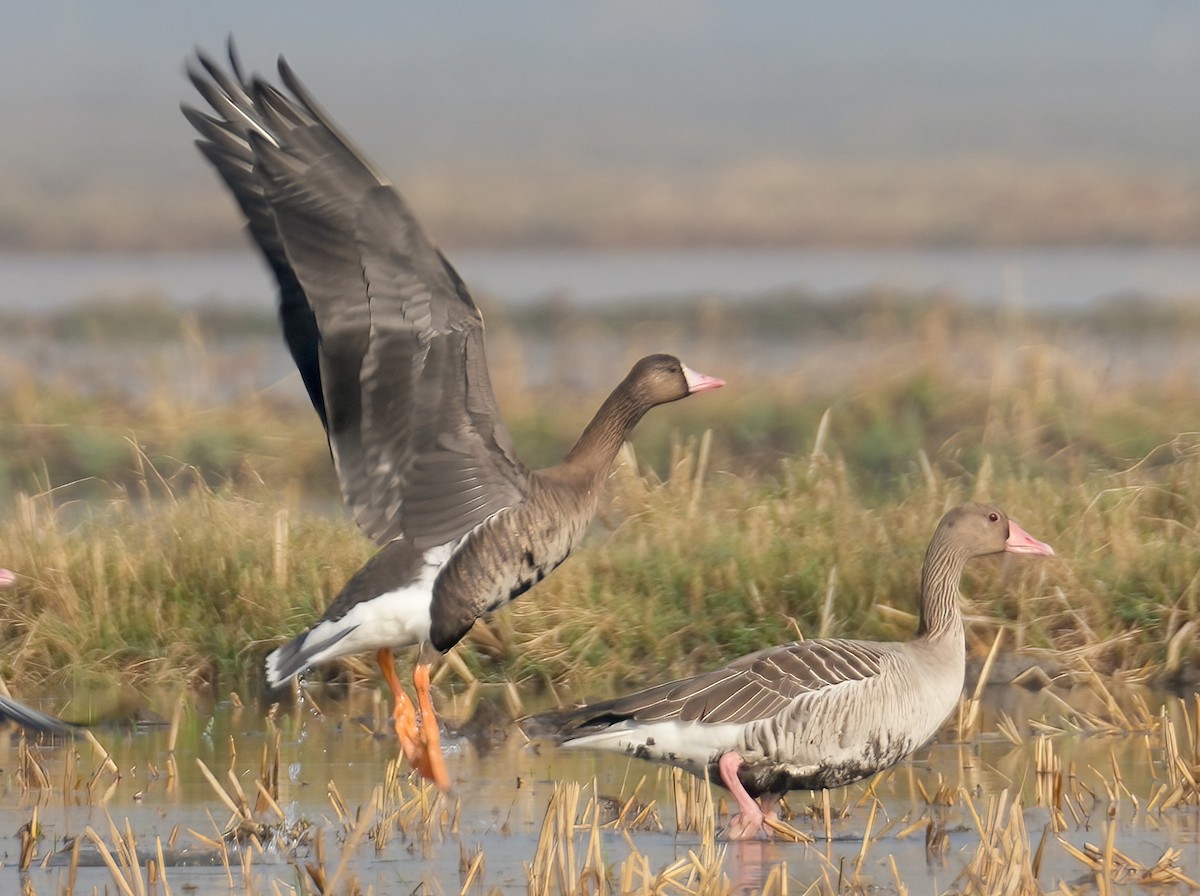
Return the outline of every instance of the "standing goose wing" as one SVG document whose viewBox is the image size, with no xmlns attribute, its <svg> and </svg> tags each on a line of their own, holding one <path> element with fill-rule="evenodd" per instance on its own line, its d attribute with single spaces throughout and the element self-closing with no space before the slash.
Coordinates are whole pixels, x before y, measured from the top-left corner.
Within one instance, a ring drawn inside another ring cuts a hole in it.
<svg viewBox="0 0 1200 896">
<path fill-rule="evenodd" d="M 244 78 L 231 46 L 229 74 L 202 55 L 189 75 L 216 115 L 183 109 L 202 137 L 197 144 L 236 196 L 255 241 L 278 279 L 285 337 L 325 428 L 344 499 L 363 532 L 380 544 L 402 535 L 421 549 L 456 540 L 496 511 L 518 503 L 527 489 L 528 472 L 515 456 L 509 434 L 500 420 L 485 362 L 482 317 L 457 274 L 425 236 L 403 200 L 321 110 L 281 58 L 278 71 L 291 97 L 258 78 Z"/>
<path fill-rule="evenodd" d="M 790 703 L 834 686 L 873 679 L 883 668 L 886 646 L 849 640 L 813 640 L 765 649 L 738 659 L 717 670 L 657 686 L 633 694 L 570 711 L 556 718 L 553 723 L 569 739 L 624 721 L 648 722 L 671 720 L 717 725 L 725 723 L 744 724 L 776 715 Z"/>
</svg>

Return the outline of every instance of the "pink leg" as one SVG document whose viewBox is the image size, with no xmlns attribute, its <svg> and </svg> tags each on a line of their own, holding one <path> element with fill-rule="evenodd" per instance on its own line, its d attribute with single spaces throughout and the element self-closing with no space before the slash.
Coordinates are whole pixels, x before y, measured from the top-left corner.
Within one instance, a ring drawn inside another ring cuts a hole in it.
<svg viewBox="0 0 1200 896">
<path fill-rule="evenodd" d="M 736 751 L 722 754 L 718 761 L 718 769 L 723 783 L 736 801 L 739 811 L 730 821 L 725 833 L 729 840 L 739 840 L 755 838 L 762 830 L 764 815 L 759 805 L 748 793 L 740 782 L 737 772 L 744 760 Z"/>
</svg>

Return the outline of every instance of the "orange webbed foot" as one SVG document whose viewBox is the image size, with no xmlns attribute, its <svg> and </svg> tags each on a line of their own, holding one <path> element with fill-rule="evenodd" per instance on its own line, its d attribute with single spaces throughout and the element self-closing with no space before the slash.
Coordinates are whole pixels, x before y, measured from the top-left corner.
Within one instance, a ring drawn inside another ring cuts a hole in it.
<svg viewBox="0 0 1200 896">
<path fill-rule="evenodd" d="M 414 678 L 421 709 L 419 714 L 401 686 L 395 673 L 392 652 L 382 648 L 377 654 L 377 660 L 384 678 L 394 694 L 393 721 L 402 752 L 406 760 L 420 775 L 434 783 L 444 792 L 449 790 L 450 782 L 440 747 L 440 739 L 437 722 L 429 694 L 429 666 L 418 666 Z"/>
<path fill-rule="evenodd" d="M 419 709 L 418 721 L 420 728 L 419 738 L 422 744 L 422 754 L 419 760 L 420 764 L 416 766 L 423 776 L 432 781 L 444 792 L 449 790 L 450 782 L 440 745 L 440 733 L 437 718 L 432 705 L 430 690 L 430 668 L 428 664 L 419 662 L 414 671 L 414 685 Z"/>
</svg>

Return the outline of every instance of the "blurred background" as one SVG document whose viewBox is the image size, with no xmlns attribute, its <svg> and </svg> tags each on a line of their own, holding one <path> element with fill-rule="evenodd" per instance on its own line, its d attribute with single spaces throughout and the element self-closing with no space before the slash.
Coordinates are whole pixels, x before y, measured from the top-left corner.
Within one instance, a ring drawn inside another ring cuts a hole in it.
<svg viewBox="0 0 1200 896">
<path fill-rule="evenodd" d="M 745 614 L 746 583 L 786 603 L 805 631 L 822 631 L 827 565 L 837 553 L 872 546 L 865 561 L 842 554 L 842 582 L 861 569 L 863 604 L 848 610 L 837 630 L 869 637 L 908 631 L 873 612 L 885 577 L 907 607 L 913 581 L 895 557 L 916 556 L 944 507 L 975 496 L 999 502 L 1065 557 L 1078 558 L 1069 614 L 1057 602 L 1034 607 L 1029 616 L 1051 620 L 1020 642 L 1073 650 L 1081 638 L 1100 652 L 1097 668 L 1142 668 L 1174 643 L 1175 668 L 1187 657 L 1185 621 L 1200 615 L 1195 532 L 1200 531 L 1200 5 L 1064 0 L 1052 4 L 966 4 L 949 0 L 844 3 L 258 2 L 9 4 L 0 30 L 0 560 L 25 576 L 54 560 L 58 580 L 25 592 L 30 602 L 11 637 L 69 617 L 82 601 L 78 630 L 3 654 L 30 680 L 62 679 L 89 642 L 98 664 L 135 669 L 164 654 L 162 632 L 149 631 L 126 651 L 164 580 L 190 613 L 198 594 L 215 603 L 163 679 L 218 658 L 227 676 L 248 668 L 246 644 L 263 648 L 338 590 L 367 547 L 345 520 L 327 448 L 275 322 L 274 289 L 228 196 L 194 146 L 179 102 L 201 103 L 183 68 L 196 46 L 219 58 L 232 34 L 246 67 L 272 78 L 282 53 L 334 119 L 390 177 L 468 283 L 488 322 L 489 364 L 503 415 L 531 467 L 560 460 L 603 397 L 640 354 L 668 350 L 729 385 L 720 391 L 647 414 L 633 438 L 640 479 L 622 491 L 616 476 L 604 527 L 665 500 L 654 484 L 663 481 L 687 500 L 664 520 L 676 543 L 678 577 L 655 570 L 612 591 L 632 595 L 717 595 L 732 618 Z M 295 584 L 254 553 L 325 520 Z M 169 514 L 180 495 L 214 494 L 195 520 L 150 515 L 144 543 L 125 531 L 141 531 L 144 506 Z M 792 636 L 780 616 L 766 632 L 749 623 L 730 652 Z M 771 507 L 761 553 L 733 548 L 754 534 L 743 525 L 751 508 Z M 135 595 L 114 623 L 108 607 L 114 582 Z M 1024 618 L 1021 601 L 997 605 L 998 618 Z M 332 563 L 329 529 L 341 533 L 342 559 Z"/>
<path fill-rule="evenodd" d="M 246 68 L 271 76 L 282 53 L 329 112 L 398 185 L 433 238 L 459 268 L 486 313 L 502 404 L 519 409 L 526 392 L 558 388 L 593 401 L 644 350 L 675 350 L 694 366 L 729 378 L 738 397 L 767 377 L 784 378 L 779 400 L 803 393 L 822 403 L 864 376 L 884 380 L 919 358 L 936 358 L 986 380 L 995 373 L 990 350 L 1050 344 L 1075 374 L 1100 384 L 1195 374 L 1194 323 L 1200 280 L 1200 7 L 1178 1 L 1141 4 L 1079 0 L 1030 7 L 949 2 L 824 4 L 705 2 L 566 4 L 540 0 L 500 4 L 316 3 L 94 4 L 57 0 L 7 9 L 0 39 L 0 104 L 9 125 L 0 147 L 0 381 L 145 402 L 158 391 L 175 408 L 278 399 L 309 413 L 274 323 L 274 287 L 244 235 L 233 203 L 197 151 L 178 103 L 201 104 L 183 69 L 195 47 L 219 57 L 233 34 Z M 800 443 L 780 436 L 771 443 L 784 455 Z M 744 448 L 763 433 L 749 426 Z"/>
<path fill-rule="evenodd" d="M 246 67 L 273 77 L 275 58 L 283 53 L 330 112 L 402 188 L 435 238 L 479 274 L 480 286 L 516 294 L 567 287 L 587 297 L 675 285 L 651 267 L 643 285 L 620 270 L 609 287 L 554 264 L 531 271 L 472 257 L 475 250 L 902 249 L 1195 246 L 1200 239 L 1200 182 L 1195 175 L 1200 109 L 1191 98 L 1200 75 L 1200 8 L 1179 1 L 1136 4 L 1075 0 L 1032 8 L 964 5 L 943 0 L 830 7 L 782 2 L 610 3 L 578 6 L 531 0 L 503 5 L 359 2 L 334 9 L 323 3 L 94 4 L 55 0 L 9 9 L 0 42 L 0 102 L 9 124 L 0 152 L 0 249 L 7 253 L 193 253 L 243 249 L 234 208 L 189 143 L 193 135 L 176 106 L 198 100 L 183 75 L 184 60 L 196 46 L 221 56 L 227 36 L 235 34 Z M 702 267 L 692 279 L 724 290 L 787 283 L 833 289 L 857 284 L 817 256 L 786 264 Z M 228 272 L 208 268 L 211 284 L 169 285 L 173 300 L 248 288 Z M 945 274 L 975 291 L 1001 291 L 951 264 L 972 254 L 955 252 Z M 860 280 L 888 277 L 888 264 L 855 254 Z M 28 285 L 5 273 L 0 303 L 12 308 Z M 907 261 L 912 285 L 929 285 L 934 262 Z M 1148 289 L 1184 288 L 1166 266 L 1159 281 L 1146 269 Z M 25 303 L 84 297 L 81 283 Z M 1060 282 L 1066 300 L 1101 287 L 1090 281 L 1076 293 Z M 98 259 L 97 289 L 111 271 Z"/>
</svg>

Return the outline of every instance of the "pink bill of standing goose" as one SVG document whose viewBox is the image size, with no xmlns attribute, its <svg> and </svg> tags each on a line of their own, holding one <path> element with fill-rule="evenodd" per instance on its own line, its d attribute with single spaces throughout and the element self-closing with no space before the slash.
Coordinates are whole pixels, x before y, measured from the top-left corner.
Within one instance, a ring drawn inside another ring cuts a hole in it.
<svg viewBox="0 0 1200 896">
<path fill-rule="evenodd" d="M 485 361 L 483 319 L 460 277 L 425 235 L 402 197 L 324 113 L 281 57 L 278 73 L 290 96 L 263 79 L 244 76 L 231 43 L 228 72 L 201 53 L 188 75 L 214 114 L 182 108 L 200 135 L 197 145 L 234 195 L 256 244 L 279 282 L 279 310 L 285 338 L 327 436 L 344 500 L 362 531 L 382 547 L 347 583 L 320 621 L 267 658 L 267 682 L 279 687 L 309 666 L 372 650 L 395 697 L 394 721 L 405 755 L 418 771 L 445 790 L 448 786 L 429 689 L 430 666 L 483 616 L 528 590 L 562 562 L 584 534 L 619 447 L 649 408 L 724 385 L 663 354 L 642 358 L 606 400 L 562 463 L 532 472 L 520 462 L 499 416 Z M 421 645 L 414 676 L 418 713 L 395 677 L 392 649 Z"/>
<path fill-rule="evenodd" d="M 832 788 L 851 783 L 894 765 L 933 737 L 957 703 L 964 683 L 965 639 L 959 600 L 960 578 L 968 559 L 998 553 L 1053 555 L 1053 550 L 1011 521 L 1000 508 L 968 503 L 946 512 L 929 543 L 922 571 L 919 626 L 915 638 L 903 643 L 828 639 L 801 641 L 744 656 L 715 671 L 657 686 L 634 694 L 528 720 L 525 727 L 534 735 L 548 735 L 566 747 L 615 751 L 679 767 L 698 776 L 706 775 L 729 790 L 739 809 L 725 831 L 729 839 L 745 839 L 764 833 L 764 822 L 774 821 L 774 804 L 787 790 Z"/>
</svg>

